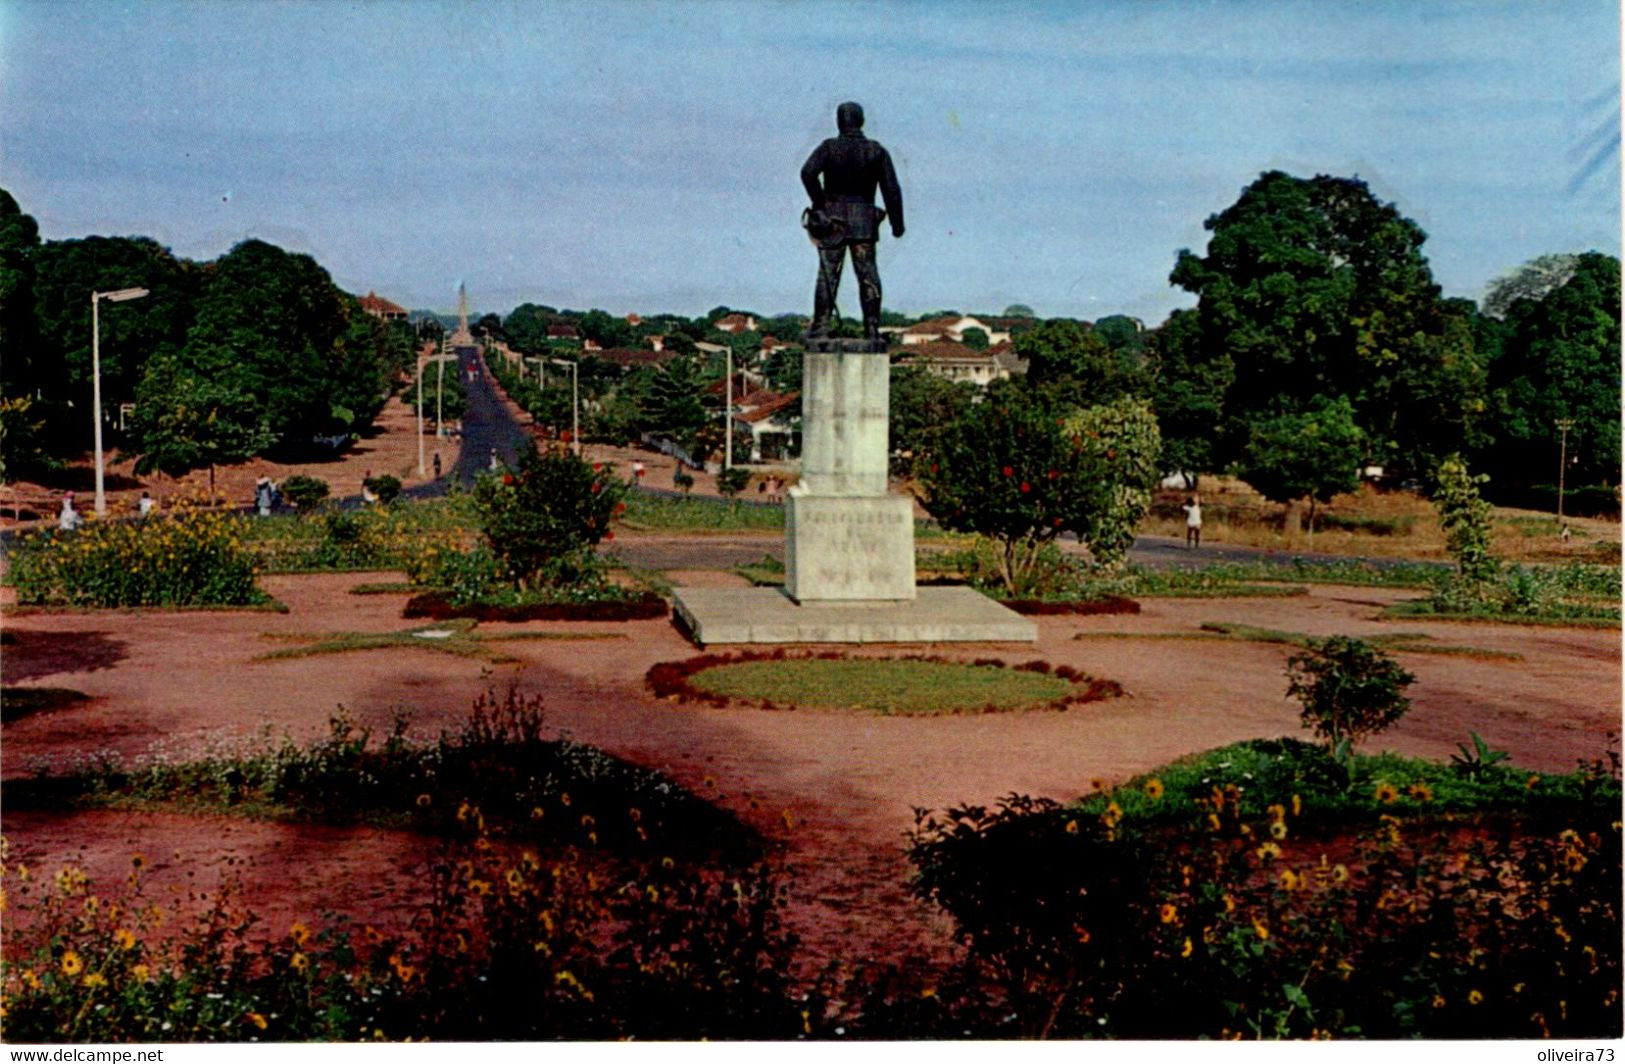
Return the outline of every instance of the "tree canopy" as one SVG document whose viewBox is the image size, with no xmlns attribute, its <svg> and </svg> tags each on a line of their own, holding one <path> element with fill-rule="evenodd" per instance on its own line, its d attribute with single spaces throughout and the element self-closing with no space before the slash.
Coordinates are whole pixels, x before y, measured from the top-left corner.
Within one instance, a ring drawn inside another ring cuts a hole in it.
<svg viewBox="0 0 1625 1064">
<path fill-rule="evenodd" d="M 1347 398 L 1372 460 L 1423 472 L 1460 445 L 1467 425 L 1483 404 L 1483 368 L 1472 346 L 1473 330 L 1442 300 L 1422 250 L 1426 234 L 1357 179 L 1322 176 L 1304 180 L 1278 171 L 1266 173 L 1242 192 L 1238 202 L 1205 222 L 1212 235 L 1205 256 L 1182 250 L 1170 280 L 1198 296 L 1196 356 L 1187 362 L 1212 366 L 1228 357 L 1234 372 L 1223 399 L 1221 432 L 1215 443 L 1219 460 L 1234 460 L 1248 444 L 1253 423 L 1286 410 L 1305 410 L 1330 397 Z"/>
</svg>

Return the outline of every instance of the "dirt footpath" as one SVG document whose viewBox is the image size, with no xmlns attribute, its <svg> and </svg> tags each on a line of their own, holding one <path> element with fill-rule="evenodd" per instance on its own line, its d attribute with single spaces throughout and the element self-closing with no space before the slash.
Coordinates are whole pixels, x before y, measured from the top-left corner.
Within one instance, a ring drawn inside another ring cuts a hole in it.
<svg viewBox="0 0 1625 1064">
<path fill-rule="evenodd" d="M 398 595 L 347 595 L 349 587 L 388 576 L 343 574 L 267 578 L 265 588 L 291 608 L 289 613 L 7 613 L 4 682 L 75 688 L 93 696 L 89 704 L 29 716 L 4 725 L 0 767 L 7 779 L 106 750 L 127 758 L 180 757 L 270 734 L 316 739 L 341 703 L 358 722 L 382 730 L 401 709 L 422 737 L 459 724 L 477 693 L 511 686 L 543 696 L 551 724 L 575 738 L 663 772 L 732 809 L 781 846 L 793 927 L 821 957 L 851 958 L 910 948 L 941 949 L 945 926 L 906 894 L 902 845 L 916 806 L 993 802 L 1012 791 L 1066 800 L 1087 792 L 1091 779 L 1121 780 L 1183 755 L 1245 738 L 1304 734 L 1284 692 L 1286 647 L 1224 641 L 1140 637 L 1196 632 L 1203 621 L 1231 621 L 1318 634 L 1423 631 L 1444 643 L 1522 654 L 1522 661 L 1407 653 L 1398 657 L 1417 676 L 1410 715 L 1370 745 L 1442 760 L 1474 729 L 1531 772 L 1565 771 L 1603 753 L 1621 714 L 1620 634 L 1616 631 L 1376 621 L 1379 608 L 1410 593 L 1320 586 L 1299 599 L 1146 600 L 1140 616 L 1039 619 L 1039 644 L 908 647 L 952 658 L 1041 659 L 1119 681 L 1125 697 L 1068 711 L 904 719 L 822 710 L 772 711 L 694 707 L 654 700 L 642 683 L 649 666 L 696 653 L 667 620 L 604 624 L 531 623 L 524 629 L 615 633 L 625 638 L 586 642 L 517 642 L 501 645 L 521 663 L 500 666 L 412 648 L 262 662 L 268 632 L 383 631 L 407 628 Z M 169 885 L 237 872 L 260 907 L 308 918 L 333 909 L 365 922 L 386 921 L 414 896 L 419 864 L 436 844 L 397 833 L 104 812 L 68 815 L 6 814 L 2 827 L 18 857 L 51 865 L 80 853 L 93 874 L 121 875 L 133 850 L 167 859 L 156 880 Z M 729 579 L 714 573 L 672 573 L 678 582 Z"/>
</svg>

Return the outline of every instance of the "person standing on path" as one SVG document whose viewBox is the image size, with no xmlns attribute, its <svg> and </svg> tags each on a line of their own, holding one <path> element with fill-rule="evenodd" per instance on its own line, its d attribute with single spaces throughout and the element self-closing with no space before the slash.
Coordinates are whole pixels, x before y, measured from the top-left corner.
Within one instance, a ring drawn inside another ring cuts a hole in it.
<svg viewBox="0 0 1625 1064">
<path fill-rule="evenodd" d="M 1182 506 L 1186 514 L 1186 541 L 1187 549 L 1195 549 L 1200 547 L 1200 542 L 1202 523 L 1201 507 L 1198 494 L 1192 494 L 1187 503 Z"/>
<path fill-rule="evenodd" d="M 265 517 L 270 516 L 274 505 L 275 489 L 269 478 L 261 477 L 256 481 L 255 500 L 258 516 Z"/>
<path fill-rule="evenodd" d="M 83 522 L 83 517 L 75 508 L 73 492 L 69 491 L 64 494 L 59 515 L 59 530 L 69 532 L 77 530 Z"/>
</svg>

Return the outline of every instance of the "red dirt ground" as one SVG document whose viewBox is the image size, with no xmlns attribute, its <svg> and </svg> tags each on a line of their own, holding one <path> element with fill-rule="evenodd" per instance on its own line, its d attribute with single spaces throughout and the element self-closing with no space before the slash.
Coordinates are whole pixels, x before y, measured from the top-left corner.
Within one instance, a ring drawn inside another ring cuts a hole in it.
<svg viewBox="0 0 1625 1064">
<path fill-rule="evenodd" d="M 5 682 L 80 689 L 93 697 L 87 704 L 35 714 L 4 725 L 0 770 L 9 779 L 106 749 L 131 759 L 186 755 L 270 731 L 317 738 L 337 705 L 381 731 L 400 707 L 424 736 L 460 723 L 477 693 L 510 685 L 544 696 L 551 724 L 575 738 L 663 772 L 730 808 L 780 844 L 792 901 L 787 918 L 818 959 L 894 958 L 911 947 L 936 953 L 947 942 L 945 922 L 908 896 L 902 844 L 915 807 L 988 802 L 1015 791 L 1066 800 L 1086 792 L 1092 779 L 1120 780 L 1188 753 L 1246 738 L 1301 734 L 1294 704 L 1284 699 L 1284 647 L 1221 641 L 1094 638 L 1105 633 L 1193 633 L 1204 620 L 1226 620 L 1317 634 L 1425 631 L 1443 643 L 1517 652 L 1521 662 L 1404 653 L 1400 661 L 1417 676 L 1410 715 L 1370 745 L 1443 760 L 1472 728 L 1531 771 L 1565 771 L 1603 752 L 1621 714 L 1620 634 L 1616 631 L 1375 621 L 1378 608 L 1408 593 L 1323 586 L 1298 599 L 1145 600 L 1139 616 L 1042 617 L 1039 644 L 909 647 L 943 657 L 1048 660 L 1121 682 L 1125 697 L 1068 711 L 930 718 L 891 718 L 830 711 L 691 707 L 655 701 L 642 684 L 649 665 L 697 653 L 665 620 L 607 624 L 532 622 L 525 630 L 617 632 L 620 640 L 503 644 L 521 665 L 492 665 L 428 651 L 386 650 L 268 662 L 252 660 L 273 645 L 261 633 L 401 630 L 402 595 L 347 595 L 348 588 L 390 573 L 267 577 L 265 587 L 290 607 L 290 613 L 6 613 Z M 72 858 L 103 883 L 124 875 L 132 851 L 147 855 L 159 890 L 210 888 L 229 870 L 241 876 L 249 903 L 277 926 L 332 910 L 375 925 L 400 920 L 417 887 L 410 868 L 431 856 L 435 843 L 395 832 L 257 823 L 171 814 L 16 812 L 3 816 L 12 856 L 48 870 Z M 720 574 L 676 572 L 679 584 L 737 579 Z"/>
</svg>

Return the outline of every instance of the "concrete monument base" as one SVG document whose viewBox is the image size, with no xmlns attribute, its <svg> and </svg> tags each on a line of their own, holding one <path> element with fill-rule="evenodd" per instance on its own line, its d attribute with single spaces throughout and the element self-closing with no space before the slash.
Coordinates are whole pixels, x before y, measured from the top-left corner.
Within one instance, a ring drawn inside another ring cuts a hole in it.
<svg viewBox="0 0 1625 1064">
<path fill-rule="evenodd" d="M 914 599 L 915 591 L 912 500 L 903 496 L 887 495 L 834 497 L 800 494 L 793 488 L 786 503 L 786 593 L 801 604 L 842 601 L 879 603 Z"/>
<path fill-rule="evenodd" d="M 698 644 L 802 643 L 1035 642 L 1037 637 L 1037 624 L 967 587 L 918 587 L 912 601 L 879 604 L 820 602 L 798 605 L 782 591 L 769 588 L 677 588 L 673 597 L 675 613 Z"/>
</svg>

